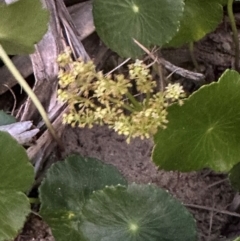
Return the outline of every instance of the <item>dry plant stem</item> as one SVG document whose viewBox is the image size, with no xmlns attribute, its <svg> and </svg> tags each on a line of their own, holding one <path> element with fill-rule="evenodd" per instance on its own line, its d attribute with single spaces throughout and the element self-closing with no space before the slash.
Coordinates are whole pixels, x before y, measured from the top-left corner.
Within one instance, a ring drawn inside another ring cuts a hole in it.
<svg viewBox="0 0 240 241">
<path fill-rule="evenodd" d="M 138 40 L 133 39 L 133 40 L 144 52 L 148 54 L 150 58 L 151 58 L 155 61 L 157 62 L 154 65 L 156 69 L 160 79 L 160 89 L 163 93 L 164 89 L 164 80 L 162 70 L 162 63 L 158 60 L 159 59 L 155 57 L 154 54 L 151 53 L 147 48 L 137 41 Z"/>
<path fill-rule="evenodd" d="M 221 210 L 213 208 L 203 206 L 199 205 L 191 204 L 184 204 L 184 206 L 191 208 L 201 209 L 204 210 L 208 211 L 215 212 L 231 216 L 238 217 L 240 218 L 240 214 L 239 214 L 235 212 L 225 211 L 227 210 Z"/>
<path fill-rule="evenodd" d="M 233 33 L 233 42 L 235 46 L 235 70 L 239 71 L 239 44 L 238 33 L 234 16 L 233 11 L 233 1 L 235 0 L 228 0 L 227 9 L 228 15 L 230 22 Z"/>
<path fill-rule="evenodd" d="M 160 60 L 163 66 L 169 71 L 173 73 L 175 73 L 185 78 L 195 81 L 199 82 L 204 80 L 205 78 L 205 77 L 202 73 L 198 73 L 190 71 L 180 67 L 178 67 L 169 62 L 164 59 L 160 58 Z"/>
<path fill-rule="evenodd" d="M 192 42 L 190 42 L 189 47 L 190 55 L 194 66 L 199 73 L 200 71 L 199 70 L 199 66 L 194 54 L 194 43 Z"/>
<path fill-rule="evenodd" d="M 157 70 L 160 80 L 160 91 L 163 92 L 165 88 L 165 82 L 163 74 L 163 71 L 162 64 L 155 64 Z"/>
<path fill-rule="evenodd" d="M 42 219 L 41 215 L 38 213 L 32 210 L 31 209 L 31 214 L 33 214 L 41 219 Z"/>
<path fill-rule="evenodd" d="M 109 72 L 104 76 L 107 76 L 111 74 L 117 70 L 118 69 L 132 59 L 130 58 L 128 58 L 120 64 Z"/>
<path fill-rule="evenodd" d="M 210 240 L 212 230 L 213 218 L 214 214 L 213 209 L 210 213 L 210 218 L 209 225 L 208 236 L 207 240 Z"/>
<path fill-rule="evenodd" d="M 49 131 L 58 144 L 58 145 L 62 147 L 62 146 L 61 142 L 56 133 L 47 115 L 47 114 L 42 105 L 35 94 L 29 86 L 18 70 L 14 65 L 11 60 L 8 56 L 1 44 L 0 45 L 0 57 L 9 70 L 10 71 L 17 81 L 22 87 L 29 97 L 31 99 L 38 110 Z"/>
<path fill-rule="evenodd" d="M 208 189 L 220 184 L 229 180 L 229 178 L 225 178 L 225 179 L 217 181 L 213 183 L 206 187 L 208 188 L 205 189 Z"/>
<path fill-rule="evenodd" d="M 192 79 L 190 80 L 197 81 L 201 81 L 205 79 L 205 77 L 203 74 L 199 73 L 192 72 L 187 70 L 180 67 L 178 67 L 174 65 L 162 58 L 156 57 L 136 40 L 134 38 L 133 40 L 141 49 L 143 46 L 143 50 L 148 54 L 151 59 L 155 61 L 159 64 L 162 64 L 167 70 L 175 73 L 185 78 Z"/>
<path fill-rule="evenodd" d="M 13 91 L 8 85 L 4 84 L 4 85 L 11 93 L 14 99 L 14 103 L 11 113 L 11 115 L 14 115 L 14 112 L 16 108 L 16 104 L 17 102 L 16 97 Z"/>
</svg>

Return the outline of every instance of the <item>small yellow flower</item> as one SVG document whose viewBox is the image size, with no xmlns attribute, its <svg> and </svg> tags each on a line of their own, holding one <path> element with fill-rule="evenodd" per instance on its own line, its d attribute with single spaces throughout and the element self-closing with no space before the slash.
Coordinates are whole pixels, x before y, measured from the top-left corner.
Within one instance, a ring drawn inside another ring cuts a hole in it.
<svg viewBox="0 0 240 241">
<path fill-rule="evenodd" d="M 179 83 L 175 83 L 177 84 L 168 84 L 167 88 L 166 86 L 165 94 L 165 98 L 169 99 L 173 101 L 180 99 L 180 98 L 185 96 L 185 94 L 182 85 L 181 87 Z"/>
<path fill-rule="evenodd" d="M 128 144 L 132 138 L 139 137 L 142 139 L 151 137 L 157 132 L 158 128 L 165 128 L 168 122 L 167 117 L 167 108 L 172 102 L 176 101 L 180 104 L 184 103 L 181 99 L 185 95 L 181 84 L 169 84 L 164 92 L 159 92 L 155 93 L 156 83 L 153 79 L 147 66 L 140 60 L 136 60 L 136 62 L 128 66 L 129 70 L 129 78 L 121 74 L 115 76 L 109 75 L 105 76 L 101 71 L 97 72 L 92 61 L 86 63 L 79 59 L 76 61 L 71 60 L 71 53 L 69 49 L 57 58 L 60 66 L 59 76 L 59 85 L 58 96 L 60 100 L 68 102 L 69 112 L 63 115 L 63 122 L 72 126 L 87 127 L 91 128 L 94 124 L 101 125 L 106 124 L 113 129 L 119 134 L 127 136 L 126 140 Z M 131 89 L 134 85 L 138 93 L 147 97 L 140 101 L 131 95 Z"/>
<path fill-rule="evenodd" d="M 57 59 L 57 63 L 58 63 L 60 67 L 64 67 L 69 64 L 72 63 L 71 53 L 71 49 L 70 48 L 66 48 L 64 52 L 59 55 Z"/>
</svg>

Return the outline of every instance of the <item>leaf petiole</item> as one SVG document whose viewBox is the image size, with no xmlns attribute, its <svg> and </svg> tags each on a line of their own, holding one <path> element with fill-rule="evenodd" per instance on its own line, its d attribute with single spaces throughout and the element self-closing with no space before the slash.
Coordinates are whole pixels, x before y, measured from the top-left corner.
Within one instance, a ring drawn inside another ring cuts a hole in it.
<svg viewBox="0 0 240 241">
<path fill-rule="evenodd" d="M 62 146 L 61 142 L 54 129 L 48 117 L 46 112 L 43 107 L 41 103 L 35 94 L 29 86 L 18 70 L 14 65 L 4 49 L 0 43 L 0 57 L 13 76 L 14 76 L 17 81 L 22 87 L 29 97 L 33 102 L 35 106 L 39 112 L 49 131 L 52 135 L 54 139 L 55 139 L 59 146 Z"/>
<path fill-rule="evenodd" d="M 235 18 L 233 12 L 233 1 L 235 0 L 228 0 L 227 9 L 228 15 L 230 22 L 233 34 L 233 42 L 235 46 L 235 70 L 239 71 L 239 44 L 238 33 L 236 25 Z"/>
</svg>

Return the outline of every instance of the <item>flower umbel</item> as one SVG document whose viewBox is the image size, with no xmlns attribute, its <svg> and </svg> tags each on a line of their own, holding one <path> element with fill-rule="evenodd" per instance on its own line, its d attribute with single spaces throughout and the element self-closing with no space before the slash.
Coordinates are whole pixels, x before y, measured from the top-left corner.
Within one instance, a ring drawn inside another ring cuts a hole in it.
<svg viewBox="0 0 240 241">
<path fill-rule="evenodd" d="M 73 61 L 71 57 L 71 53 L 68 48 L 67 51 L 60 55 L 57 60 L 60 67 L 59 76 L 59 86 L 58 95 L 60 100 L 68 103 L 69 109 L 69 113 L 64 114 L 63 118 L 63 122 L 73 126 L 86 127 L 91 127 L 95 124 L 101 125 L 106 124 L 118 133 L 126 136 L 129 143 L 132 138 L 138 137 L 142 138 L 149 138 L 155 134 L 159 128 L 166 128 L 167 122 L 167 107 L 172 103 L 177 101 L 179 104 L 183 104 L 181 99 L 185 96 L 181 84 L 169 84 L 164 92 L 156 92 L 156 82 L 152 77 L 148 68 L 142 61 L 138 60 L 134 63 L 129 65 L 129 78 L 121 74 L 112 76 L 110 75 L 105 76 L 102 72 L 97 72 L 92 61 L 85 63 L 81 60 Z M 132 95 L 131 89 L 135 86 L 137 91 L 137 95 Z M 141 101 L 136 97 L 141 95 Z"/>
</svg>

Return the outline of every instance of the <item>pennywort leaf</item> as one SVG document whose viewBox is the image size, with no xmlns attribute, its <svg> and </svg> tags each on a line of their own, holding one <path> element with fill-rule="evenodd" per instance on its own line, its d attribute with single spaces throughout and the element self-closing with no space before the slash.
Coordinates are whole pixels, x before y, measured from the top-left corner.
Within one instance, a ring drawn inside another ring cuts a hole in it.
<svg viewBox="0 0 240 241">
<path fill-rule="evenodd" d="M 27 197 L 24 193 L 29 189 L 32 184 L 34 180 L 34 172 L 33 168 L 28 159 L 26 152 L 23 147 L 18 144 L 9 134 L 4 132 L 0 132 L 0 167 L 0 214 L 0 241 L 13 240 L 23 226 L 27 215 L 30 213 L 30 205 Z"/>
<path fill-rule="evenodd" d="M 178 47 L 186 43 L 197 41 L 204 37 L 208 33 L 216 29 L 218 25 L 221 21 L 223 16 L 223 7 L 219 1 L 220 0 L 211 0 L 213 1 L 205 0 L 185 0 L 185 6 L 183 16 L 180 22 L 180 28 L 176 35 L 173 38 L 167 45 L 168 46 Z"/>
<path fill-rule="evenodd" d="M 8 5 L 4 4 L 0 4 L 0 43 L 8 54 L 28 54 L 34 52 L 34 44 L 40 41 L 46 31 L 48 26 L 49 16 L 48 12 L 44 9 L 40 0 L 20 0 Z"/>
<path fill-rule="evenodd" d="M 178 0 L 171 1 L 165 0 L 152 0 L 148 1 L 144 0 L 94 0 L 93 5 L 93 13 L 96 30 L 100 37 L 107 46 L 118 53 L 121 57 L 137 57 L 143 53 L 141 49 L 133 42 L 133 38 L 135 39 L 147 48 L 153 45 L 161 46 L 170 40 L 176 33 L 179 27 L 179 22 L 182 16 L 184 7 L 184 0 Z"/>
<path fill-rule="evenodd" d="M 239 92 L 240 86 L 240 76 L 237 71 L 227 70 L 218 81 L 202 87 L 188 98 L 182 106 L 175 104 L 168 108 L 168 127 L 164 130 L 159 130 L 154 138 L 155 146 L 152 157 L 155 164 L 161 168 L 167 170 L 189 171 L 201 169 L 207 167 L 219 172 L 228 172 L 233 166 L 239 162 L 240 150 L 240 110 L 239 106 L 240 100 L 240 96 Z"/>
<path fill-rule="evenodd" d="M 89 240 L 84 237 L 80 228 L 82 221 L 82 207 L 94 190 L 99 190 L 103 188 L 107 185 L 127 184 L 126 180 L 120 174 L 117 169 L 110 165 L 104 164 L 99 160 L 92 158 L 84 158 L 80 156 L 70 156 L 63 162 L 59 162 L 53 165 L 48 171 L 46 178 L 42 183 L 40 189 L 40 199 L 42 204 L 40 212 L 43 218 L 48 224 L 50 226 L 54 236 L 58 241 L 73 240 L 80 241 Z"/>
<path fill-rule="evenodd" d="M 196 241 L 197 239 L 195 222 L 192 216 L 182 204 L 165 191 L 153 185 L 139 185 L 134 183 L 126 187 L 120 186 L 112 187 L 107 187 L 103 190 L 95 192 L 94 193 L 83 208 L 84 220 L 82 227 L 85 236 L 89 238 L 90 241 L 100 241 L 98 240 L 111 241 L 113 240 L 118 241 L 158 241 L 162 240 L 167 241 Z"/>
</svg>

